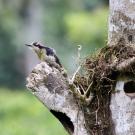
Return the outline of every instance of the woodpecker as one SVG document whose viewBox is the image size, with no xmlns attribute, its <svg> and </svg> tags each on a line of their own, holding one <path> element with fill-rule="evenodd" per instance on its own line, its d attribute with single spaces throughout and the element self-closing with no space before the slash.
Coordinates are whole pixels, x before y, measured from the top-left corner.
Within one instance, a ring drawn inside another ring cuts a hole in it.
<svg viewBox="0 0 135 135">
<path fill-rule="evenodd" d="M 32 49 L 37 55 L 40 60 L 43 61 L 47 62 L 50 66 L 54 67 L 61 71 L 66 71 L 62 69 L 64 69 L 61 64 L 60 61 L 56 55 L 56 53 L 54 49 L 52 48 L 47 47 L 42 45 L 37 42 L 35 42 L 31 44 L 24 44 L 27 46 L 31 48 L 32 48 Z"/>
</svg>

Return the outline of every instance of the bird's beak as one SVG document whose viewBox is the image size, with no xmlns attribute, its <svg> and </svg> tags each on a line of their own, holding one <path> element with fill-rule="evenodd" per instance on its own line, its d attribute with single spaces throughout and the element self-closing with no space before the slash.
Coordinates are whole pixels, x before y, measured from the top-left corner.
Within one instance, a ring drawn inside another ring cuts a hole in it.
<svg viewBox="0 0 135 135">
<path fill-rule="evenodd" d="M 26 46 L 31 47 L 33 46 L 29 44 L 25 44 Z"/>
</svg>

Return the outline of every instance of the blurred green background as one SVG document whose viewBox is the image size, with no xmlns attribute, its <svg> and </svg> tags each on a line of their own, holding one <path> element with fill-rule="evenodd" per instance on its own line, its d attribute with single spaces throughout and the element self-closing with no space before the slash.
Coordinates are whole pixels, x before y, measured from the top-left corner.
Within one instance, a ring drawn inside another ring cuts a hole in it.
<svg viewBox="0 0 135 135">
<path fill-rule="evenodd" d="M 77 45 L 82 45 L 81 58 L 82 58 L 95 52 L 99 48 L 103 47 L 106 43 L 107 37 L 107 28 L 108 6 L 108 0 L 40 0 L 0 0 L 0 135 L 67 135 L 62 126 L 50 113 L 30 92 L 25 89 L 25 79 L 35 65 L 39 62 L 36 57 L 34 53 L 27 49 L 24 45 L 26 43 L 30 43 L 35 41 L 39 41 L 47 46 L 53 47 L 56 51 L 58 56 L 70 75 L 74 72 L 78 64 L 76 59 L 77 55 Z"/>
</svg>

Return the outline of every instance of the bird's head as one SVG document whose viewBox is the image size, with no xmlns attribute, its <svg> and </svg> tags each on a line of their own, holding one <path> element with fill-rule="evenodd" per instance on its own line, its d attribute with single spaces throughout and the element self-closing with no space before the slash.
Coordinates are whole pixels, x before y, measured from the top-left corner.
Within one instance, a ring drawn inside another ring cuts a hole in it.
<svg viewBox="0 0 135 135">
<path fill-rule="evenodd" d="M 53 56 L 55 53 L 54 49 L 47 47 L 46 47 L 42 45 L 37 42 L 35 42 L 31 44 L 24 44 L 29 47 L 33 50 L 34 50 L 34 51 L 37 55 L 40 60 L 44 60 L 46 56 L 51 56 L 49 55 Z"/>
<path fill-rule="evenodd" d="M 45 47 L 38 43 L 39 42 L 35 42 L 31 44 L 24 44 L 33 50 L 37 55 L 40 60 L 44 59 L 46 54 L 46 50 Z"/>
</svg>

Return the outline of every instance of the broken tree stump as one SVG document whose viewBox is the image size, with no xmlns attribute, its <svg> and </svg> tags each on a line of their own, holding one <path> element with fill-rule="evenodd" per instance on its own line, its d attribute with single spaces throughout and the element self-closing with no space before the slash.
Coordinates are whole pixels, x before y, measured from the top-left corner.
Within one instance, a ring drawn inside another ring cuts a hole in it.
<svg viewBox="0 0 135 135">
<path fill-rule="evenodd" d="M 134 15 L 135 8 L 135 4 L 134 0 L 118 0 L 110 0 L 109 39 L 107 47 L 102 48 L 98 54 L 94 57 L 88 56 L 84 61 L 82 65 L 80 65 L 83 72 L 78 71 L 75 75 L 74 79 L 70 83 L 70 78 L 65 77 L 57 68 L 50 66 L 47 62 L 43 62 L 37 65 L 33 70 L 27 79 L 27 86 L 31 91 L 50 111 L 54 116 L 58 118 L 70 135 L 135 135 L 135 118 L 134 114 L 135 110 L 134 103 L 135 105 L 135 80 L 135 46 L 134 48 L 135 40 L 135 30 L 135 13 Z"/>
</svg>

